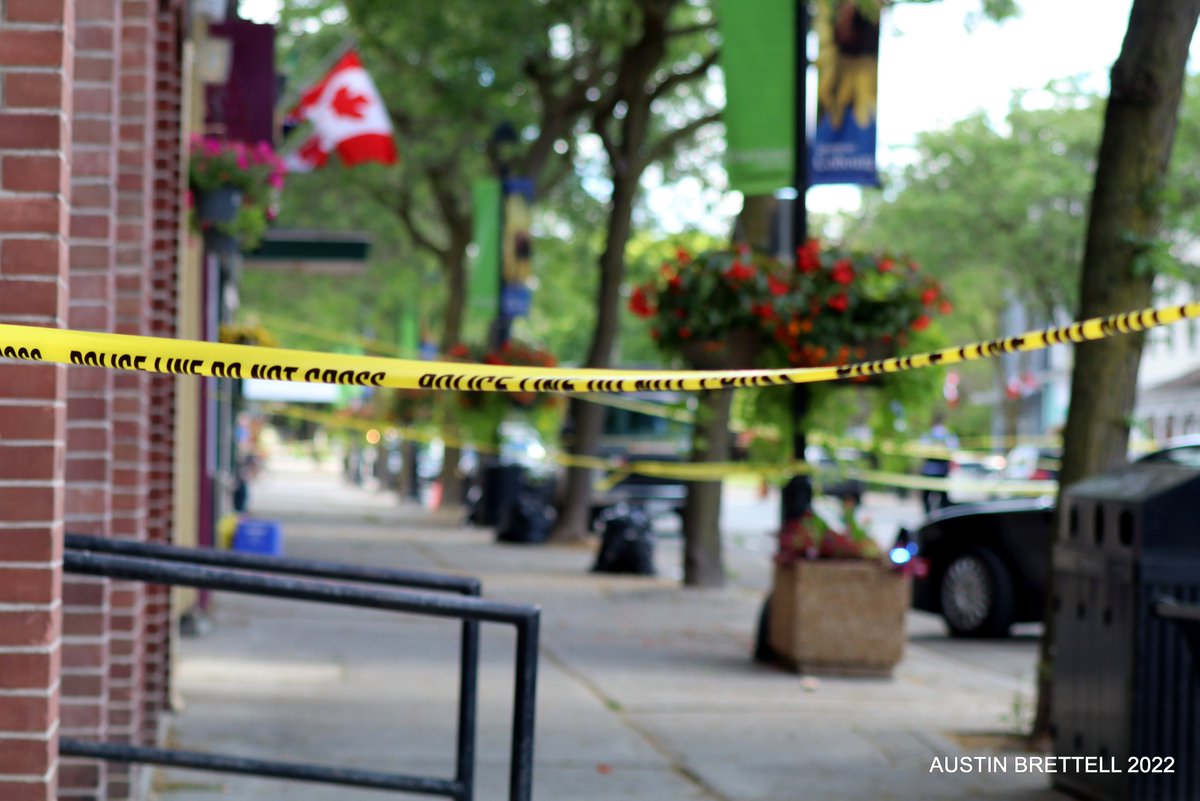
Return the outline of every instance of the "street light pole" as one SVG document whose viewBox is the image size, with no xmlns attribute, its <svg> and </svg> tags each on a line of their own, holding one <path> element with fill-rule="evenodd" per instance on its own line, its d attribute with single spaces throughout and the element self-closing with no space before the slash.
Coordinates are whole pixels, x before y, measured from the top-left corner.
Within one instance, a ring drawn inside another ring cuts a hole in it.
<svg viewBox="0 0 1200 801">
<path fill-rule="evenodd" d="M 809 29 L 808 0 L 797 0 L 795 16 L 794 71 L 794 184 L 796 196 L 791 206 L 791 241 L 794 258 L 798 258 L 798 250 L 807 240 L 806 190 L 808 181 L 807 117 L 807 37 Z M 813 492 L 810 478 L 804 473 L 792 477 L 784 487 L 781 496 L 781 522 L 800 519 L 810 508 Z M 792 386 L 791 415 L 793 423 L 793 459 L 802 464 L 805 460 L 806 438 L 802 425 L 809 406 L 809 389 L 807 384 L 799 383 Z"/>
</svg>

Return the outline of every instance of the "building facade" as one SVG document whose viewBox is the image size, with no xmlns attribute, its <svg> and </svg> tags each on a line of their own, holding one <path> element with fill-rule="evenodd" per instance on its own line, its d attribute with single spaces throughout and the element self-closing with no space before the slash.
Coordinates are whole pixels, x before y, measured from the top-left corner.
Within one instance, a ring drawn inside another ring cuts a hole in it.
<svg viewBox="0 0 1200 801">
<path fill-rule="evenodd" d="M 188 596 L 136 583 L 63 574 L 64 533 L 190 544 L 197 541 L 202 470 L 200 432 L 205 385 L 197 379 L 0 359 L 0 800 L 49 801 L 56 798 L 113 801 L 145 798 L 147 773 L 132 766 L 58 757 L 61 738 L 158 745 L 170 704 L 170 657 L 179 611 L 190 603 Z M 207 24 L 184 0 L 3 0 L 0 11 L 0 323 L 171 337 L 205 338 L 201 246 L 186 226 L 186 141 L 204 115 L 193 67 Z"/>
</svg>

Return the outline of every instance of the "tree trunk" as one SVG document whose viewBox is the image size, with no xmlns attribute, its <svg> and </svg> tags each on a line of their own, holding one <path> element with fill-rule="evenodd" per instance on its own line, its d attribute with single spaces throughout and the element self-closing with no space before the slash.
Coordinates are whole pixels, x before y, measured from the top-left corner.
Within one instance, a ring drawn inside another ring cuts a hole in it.
<svg viewBox="0 0 1200 801">
<path fill-rule="evenodd" d="M 441 346 L 442 353 L 448 352 L 451 347 L 461 342 L 466 293 L 466 252 L 468 240 L 455 235 L 444 259 L 443 266 L 448 282 Z M 460 448 L 445 446 L 444 459 L 439 478 L 441 486 L 441 508 L 455 509 L 462 506 L 463 478 L 459 470 Z"/>
<path fill-rule="evenodd" d="M 625 249 L 631 234 L 634 199 L 640 174 L 632 176 L 614 170 L 614 185 L 605 248 L 599 262 L 600 274 L 597 321 L 587 363 L 588 367 L 603 368 L 610 365 L 619 328 L 620 290 L 625 271 Z M 565 491 L 551 539 L 555 541 L 577 541 L 587 537 L 592 497 L 592 469 L 572 467 L 567 472 Z M 598 405 L 572 398 L 569 409 L 573 426 L 573 437 L 569 450 L 573 456 L 595 456 L 602 428 L 604 408 Z"/>
<path fill-rule="evenodd" d="M 720 529 L 722 481 L 690 481 L 683 513 L 684 562 L 684 584 L 688 586 L 709 587 L 722 587 L 725 580 Z M 701 393 L 691 457 L 693 462 L 725 462 L 730 456 L 729 420 L 733 395 L 733 389 L 725 389 Z"/>
<path fill-rule="evenodd" d="M 1088 223 L 1081 281 L 1081 319 L 1149 306 L 1154 275 L 1138 259 L 1159 243 L 1162 216 L 1160 191 L 1168 169 L 1191 39 L 1200 13 L 1200 0 L 1134 0 L 1127 32 L 1118 61 L 1114 65 Z M 1060 489 L 1086 477 L 1126 462 L 1130 415 L 1133 409 L 1143 336 L 1135 334 L 1076 346 L 1070 406 L 1065 429 Z M 1032 736 L 1042 740 L 1048 735 L 1052 713 L 1052 684 L 1055 636 L 1053 606 L 1055 595 L 1051 568 L 1046 595 L 1045 624 L 1040 657 L 1037 713 Z M 1053 566 L 1053 542 L 1046 557 Z"/>
<path fill-rule="evenodd" d="M 736 219 L 732 239 L 736 242 L 744 242 L 756 250 L 765 253 L 770 253 L 772 236 L 771 226 L 780 202 L 772 195 L 746 195 L 743 200 L 743 208 Z"/>
</svg>

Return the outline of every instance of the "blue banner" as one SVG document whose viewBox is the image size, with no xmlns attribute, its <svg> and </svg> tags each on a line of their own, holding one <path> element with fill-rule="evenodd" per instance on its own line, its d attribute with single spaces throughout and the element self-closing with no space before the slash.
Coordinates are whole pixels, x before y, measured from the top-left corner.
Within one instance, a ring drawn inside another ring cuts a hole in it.
<svg viewBox="0 0 1200 801">
<path fill-rule="evenodd" d="M 879 186 L 876 164 L 876 111 L 879 37 L 879 20 L 868 18 L 854 0 L 844 0 L 836 4 L 819 3 L 815 24 L 819 40 L 818 65 L 818 119 L 810 150 L 809 184 L 850 184 Z"/>
<path fill-rule="evenodd" d="M 530 310 L 531 294 L 529 283 L 532 276 L 532 205 L 534 198 L 534 183 L 529 177 L 506 178 L 502 183 L 503 210 L 501 313 L 508 318 L 527 316 Z"/>
</svg>

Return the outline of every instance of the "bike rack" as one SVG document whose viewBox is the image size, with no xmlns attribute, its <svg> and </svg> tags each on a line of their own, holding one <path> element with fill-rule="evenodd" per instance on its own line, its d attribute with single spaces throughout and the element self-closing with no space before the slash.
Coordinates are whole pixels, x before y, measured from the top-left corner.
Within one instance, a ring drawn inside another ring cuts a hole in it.
<svg viewBox="0 0 1200 801">
<path fill-rule="evenodd" d="M 514 703 L 509 785 L 509 801 L 527 801 L 531 798 L 537 662 L 540 612 L 538 607 L 479 599 L 480 583 L 476 578 L 202 549 L 69 534 L 65 535 L 64 571 L 157 584 L 175 585 L 462 620 L 456 773 L 455 779 L 399 774 L 122 744 L 62 739 L 58 751 L 64 756 L 161 765 L 202 770 L 444 796 L 460 801 L 473 801 L 480 622 L 514 625 L 516 632 Z M 361 587 L 354 584 L 381 584 L 387 588 Z M 408 592 L 394 587 L 435 591 Z"/>
</svg>

